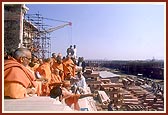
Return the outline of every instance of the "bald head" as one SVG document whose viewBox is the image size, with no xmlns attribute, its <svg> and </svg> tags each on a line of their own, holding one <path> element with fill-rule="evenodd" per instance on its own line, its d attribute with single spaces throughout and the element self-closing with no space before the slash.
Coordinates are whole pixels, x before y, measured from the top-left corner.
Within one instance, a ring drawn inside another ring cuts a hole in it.
<svg viewBox="0 0 168 115">
<path fill-rule="evenodd" d="M 57 57 L 56 53 L 52 53 L 52 57 L 55 58 Z"/>
<path fill-rule="evenodd" d="M 62 59 L 62 54 L 60 53 L 58 53 L 57 57 L 61 57 Z"/>
<path fill-rule="evenodd" d="M 22 57 L 26 57 L 31 55 L 30 49 L 29 51 L 27 48 L 19 48 L 15 50 L 14 54 L 14 58 L 17 59 L 21 58 Z"/>
<path fill-rule="evenodd" d="M 29 50 L 25 48 L 19 48 L 15 50 L 14 54 L 14 58 L 20 63 L 25 66 L 28 66 L 31 60 L 31 56 L 32 58 L 31 54 L 30 50 Z"/>
</svg>

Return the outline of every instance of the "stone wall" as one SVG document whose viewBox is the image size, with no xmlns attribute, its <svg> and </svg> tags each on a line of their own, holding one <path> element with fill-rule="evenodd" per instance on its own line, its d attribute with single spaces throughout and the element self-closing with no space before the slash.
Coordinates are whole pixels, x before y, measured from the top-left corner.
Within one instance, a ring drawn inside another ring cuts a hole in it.
<svg viewBox="0 0 168 115">
<path fill-rule="evenodd" d="M 21 11 L 22 9 L 22 5 L 20 4 L 14 4 L 16 5 L 10 4 L 5 4 L 4 7 L 4 46 L 6 50 L 15 49 L 19 47 L 19 43 L 21 42 L 20 38 L 21 28 L 21 22 L 22 24 L 21 16 L 22 18 L 21 14 L 22 15 Z"/>
</svg>

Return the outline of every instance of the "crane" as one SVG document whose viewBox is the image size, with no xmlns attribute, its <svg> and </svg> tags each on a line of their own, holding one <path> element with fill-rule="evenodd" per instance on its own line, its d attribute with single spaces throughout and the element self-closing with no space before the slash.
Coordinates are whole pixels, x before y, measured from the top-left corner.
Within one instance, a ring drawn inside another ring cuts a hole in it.
<svg viewBox="0 0 168 115">
<path fill-rule="evenodd" d="M 49 33 L 62 28 L 69 25 L 70 27 L 72 24 L 73 23 L 69 22 L 68 23 L 54 27 L 50 28 L 46 30 L 40 32 L 43 34 Z"/>
<path fill-rule="evenodd" d="M 54 31 L 62 28 L 66 26 L 70 26 L 73 24 L 70 22 L 65 22 L 67 23 L 54 27 L 50 27 L 52 28 L 45 29 L 41 31 L 39 31 L 39 33 L 41 37 L 41 38 L 45 37 L 43 38 L 46 38 L 46 34 L 48 34 Z M 41 39 L 41 44 L 42 42 L 41 46 L 41 50 L 42 56 L 43 59 L 45 57 L 45 53 L 48 51 L 46 50 L 50 51 L 48 50 L 50 49 L 46 49 L 46 40 L 44 39 Z M 50 44 L 49 41 L 48 44 Z M 47 47 L 50 48 L 50 46 Z"/>
</svg>

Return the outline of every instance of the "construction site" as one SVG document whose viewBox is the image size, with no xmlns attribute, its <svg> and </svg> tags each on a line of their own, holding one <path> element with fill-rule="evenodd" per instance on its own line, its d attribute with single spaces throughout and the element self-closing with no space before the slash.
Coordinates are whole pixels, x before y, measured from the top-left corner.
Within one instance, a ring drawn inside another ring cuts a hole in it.
<svg viewBox="0 0 168 115">
<path fill-rule="evenodd" d="M 25 47 L 29 49 L 35 55 L 40 58 L 46 58 L 51 57 L 51 38 L 50 34 L 55 31 L 59 29 L 63 28 L 67 26 L 71 27 L 72 23 L 70 22 L 59 20 L 47 18 L 43 17 L 40 13 L 32 14 L 27 14 L 28 9 L 25 5 L 21 5 L 5 4 L 4 9 L 4 46 L 6 51 L 10 50 L 11 49 L 15 49 L 18 47 Z M 51 20 L 55 22 L 59 22 L 62 24 L 58 25 L 49 25 L 46 23 L 44 23 L 48 20 Z"/>
<path fill-rule="evenodd" d="M 140 76 L 131 75 L 115 72 L 115 70 L 99 67 L 91 67 L 93 68 L 88 67 L 88 68 L 84 74 L 87 80 L 86 81 L 92 92 L 96 92 L 98 93 L 97 102 L 97 110 L 101 110 L 100 111 L 109 109 L 108 108 L 108 101 L 112 99 L 114 103 L 113 107 L 115 112 L 116 111 L 163 111 L 164 109 L 164 81 L 162 80 L 156 80 Z"/>
<path fill-rule="evenodd" d="M 87 86 L 87 91 L 90 93 L 96 93 L 98 97 L 89 97 L 79 100 L 81 111 L 108 111 L 109 102 L 112 101 L 113 103 L 111 106 L 113 107 L 113 111 L 150 111 L 148 112 L 155 111 L 164 112 L 166 109 L 165 91 L 164 74 L 164 67 L 162 62 L 159 66 L 155 67 L 155 69 L 148 68 L 154 72 L 149 75 L 138 70 L 136 65 L 136 69 L 129 69 L 135 67 L 130 64 L 125 64 L 125 62 L 117 63 L 119 62 L 110 62 L 92 61 L 86 60 L 86 70 L 83 74 L 86 80 Z M 10 52 L 10 50 L 15 49 L 19 47 L 25 47 L 31 50 L 32 54 L 42 59 L 46 58 L 51 57 L 51 38 L 50 33 L 62 28 L 66 27 L 71 27 L 72 23 L 70 22 L 53 19 L 43 17 L 40 13 L 34 14 L 27 14 L 28 8 L 23 4 L 5 4 L 4 7 L 4 51 Z M 4 105 L 3 109 L 8 112 L 15 111 L 13 112 L 20 111 L 22 112 L 27 111 L 45 111 L 49 112 L 54 111 L 73 111 L 72 109 L 56 100 L 52 99 L 48 97 L 39 97 L 35 96 L 30 98 L 24 99 L 12 100 L 4 99 Z M 44 20 L 50 20 L 59 21 L 63 23 L 63 24 L 55 26 L 47 25 Z M 152 76 L 156 76 L 154 73 L 157 68 L 158 72 L 155 72 L 160 79 L 152 79 Z M 140 66 L 143 71 L 145 66 Z M 146 73 L 149 73 L 146 68 L 145 67 Z M 144 77 L 144 75 L 151 76 L 149 77 Z"/>
</svg>

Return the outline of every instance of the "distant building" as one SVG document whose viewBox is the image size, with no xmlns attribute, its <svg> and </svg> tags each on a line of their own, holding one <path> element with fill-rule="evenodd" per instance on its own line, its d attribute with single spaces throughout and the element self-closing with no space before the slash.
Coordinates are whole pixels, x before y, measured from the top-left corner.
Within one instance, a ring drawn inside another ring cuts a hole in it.
<svg viewBox="0 0 168 115">
<path fill-rule="evenodd" d="M 135 75 L 142 74 L 144 78 L 145 77 L 160 79 L 164 79 L 164 61 L 162 60 L 145 60 L 139 61 L 141 60 L 127 61 L 121 61 L 123 60 L 119 61 L 120 60 L 116 61 L 115 60 L 113 61 L 108 61 L 104 60 L 106 61 L 98 60 L 86 60 L 86 64 L 87 66 L 98 67 L 106 67 L 111 69 L 118 70 L 124 73 L 129 74 Z"/>
</svg>

